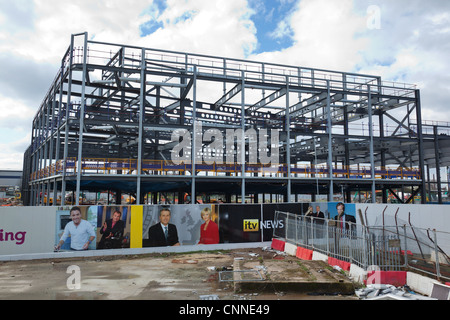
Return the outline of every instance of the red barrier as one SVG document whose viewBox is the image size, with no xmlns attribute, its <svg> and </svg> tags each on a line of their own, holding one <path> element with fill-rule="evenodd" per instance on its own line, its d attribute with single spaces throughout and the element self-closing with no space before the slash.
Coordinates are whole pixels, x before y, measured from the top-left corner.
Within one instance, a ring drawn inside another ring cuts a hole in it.
<svg viewBox="0 0 450 320">
<path fill-rule="evenodd" d="M 371 271 L 367 273 L 367 279 L 364 284 L 389 284 L 397 287 L 406 285 L 407 281 L 406 279 L 407 275 L 407 271 Z"/>
<path fill-rule="evenodd" d="M 296 256 L 296 257 L 300 259 L 302 258 L 303 249 L 302 247 L 297 247 Z"/>
<path fill-rule="evenodd" d="M 296 257 L 303 260 L 312 260 L 313 251 L 305 248 L 299 247 L 297 248 Z"/>
<path fill-rule="evenodd" d="M 280 251 L 284 251 L 285 247 L 285 242 L 281 240 L 277 239 L 272 239 L 272 241 L 271 248 Z"/>
<path fill-rule="evenodd" d="M 328 260 L 328 264 L 332 266 L 337 266 L 341 268 L 346 271 L 350 271 L 350 266 L 352 265 L 348 262 L 340 260 L 335 258 L 329 257 Z"/>
<path fill-rule="evenodd" d="M 305 249 L 304 260 L 312 260 L 313 252 L 312 250 Z"/>
</svg>

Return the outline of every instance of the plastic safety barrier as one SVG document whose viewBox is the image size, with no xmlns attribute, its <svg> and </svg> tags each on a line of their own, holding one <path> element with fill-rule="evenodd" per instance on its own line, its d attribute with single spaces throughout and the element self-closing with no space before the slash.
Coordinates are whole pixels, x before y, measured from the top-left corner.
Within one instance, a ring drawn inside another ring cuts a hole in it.
<svg viewBox="0 0 450 320">
<path fill-rule="evenodd" d="M 284 251 L 285 249 L 285 242 L 281 240 L 277 239 L 272 239 L 271 248 L 280 251 Z"/>
<path fill-rule="evenodd" d="M 350 271 L 350 266 L 352 265 L 348 262 L 335 258 L 329 257 L 328 260 L 328 264 L 332 266 L 337 266 L 341 268 L 346 271 Z"/>
<path fill-rule="evenodd" d="M 376 271 L 369 271 L 367 274 L 367 280 L 364 282 L 367 284 L 389 284 L 397 287 L 407 285 L 407 271 Z"/>
<path fill-rule="evenodd" d="M 299 247 L 297 248 L 296 257 L 301 259 L 304 260 L 312 260 L 313 252 L 314 251 L 301 247 Z"/>
</svg>

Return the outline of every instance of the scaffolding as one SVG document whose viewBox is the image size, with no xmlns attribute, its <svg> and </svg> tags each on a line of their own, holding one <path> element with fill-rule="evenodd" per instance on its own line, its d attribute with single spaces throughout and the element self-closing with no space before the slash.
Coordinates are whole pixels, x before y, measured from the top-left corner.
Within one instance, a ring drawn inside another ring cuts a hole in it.
<svg viewBox="0 0 450 320">
<path fill-rule="evenodd" d="M 111 190 L 135 194 L 137 204 L 142 203 L 143 195 L 149 192 L 171 191 L 190 194 L 193 200 L 199 192 L 220 192 L 240 195 L 243 202 L 247 194 L 282 194 L 286 202 L 295 201 L 298 194 L 326 195 L 330 201 L 336 193 L 341 193 L 351 203 L 351 192 L 365 190 L 372 194 L 371 200 L 375 203 L 377 191 L 382 190 L 381 201 L 386 202 L 388 191 L 396 195 L 407 187 L 413 197 L 421 194 L 422 204 L 426 201 L 425 165 L 439 167 L 435 156 L 427 158 L 428 151 L 437 148 L 432 138 L 439 136 L 443 148 L 449 141 L 435 129 L 431 135 L 423 135 L 419 90 L 413 85 L 384 81 L 378 76 L 342 72 L 147 48 L 89 40 L 88 33 L 72 34 L 70 45 L 63 57 L 60 68 L 33 120 L 31 145 L 25 154 L 26 197 L 28 205 L 48 205 L 43 194 L 52 194 L 54 199 L 70 190 L 74 192 L 77 204 L 82 190 L 98 191 Z M 189 134 L 192 148 L 183 150 L 182 161 L 174 161 L 174 147 L 183 140 L 174 134 L 181 131 Z M 232 141 L 220 141 L 219 136 L 226 137 L 231 129 L 234 133 Z M 440 165 L 447 165 L 447 159 L 443 159 Z M 259 143 L 253 144 L 255 136 Z"/>
</svg>

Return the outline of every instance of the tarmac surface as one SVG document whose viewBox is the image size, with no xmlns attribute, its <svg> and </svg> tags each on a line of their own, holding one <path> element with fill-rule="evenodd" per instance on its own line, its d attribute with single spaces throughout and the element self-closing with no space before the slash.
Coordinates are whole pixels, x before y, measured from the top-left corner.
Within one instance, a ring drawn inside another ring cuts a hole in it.
<svg viewBox="0 0 450 320">
<path fill-rule="evenodd" d="M 42 259 L 27 261 L 0 261 L 0 300 L 359 300 L 354 293 L 353 283 L 342 273 L 319 261 L 305 261 L 268 248 L 242 248 L 238 249 L 175 253 L 156 253 L 120 256 L 82 257 Z"/>
</svg>

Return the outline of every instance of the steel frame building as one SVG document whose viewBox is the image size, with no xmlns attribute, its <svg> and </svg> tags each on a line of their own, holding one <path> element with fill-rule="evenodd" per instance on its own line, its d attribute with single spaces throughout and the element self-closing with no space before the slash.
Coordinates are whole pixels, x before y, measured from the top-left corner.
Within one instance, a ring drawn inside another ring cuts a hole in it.
<svg viewBox="0 0 450 320">
<path fill-rule="evenodd" d="M 420 93 L 416 86 L 384 81 L 375 76 L 154 49 L 88 40 L 88 33 L 72 34 L 70 45 L 63 57 L 60 68 L 34 118 L 31 144 L 24 156 L 24 185 L 26 189 L 26 205 L 49 205 L 48 196 L 44 202 L 44 193 L 56 196 L 73 189 L 77 203 L 81 191 L 113 190 L 119 193 L 134 193 L 138 204 L 143 202 L 143 194 L 169 191 L 190 193 L 194 198 L 198 193 L 212 192 L 241 195 L 242 202 L 248 194 L 282 194 L 286 202 L 295 201 L 298 194 L 326 194 L 331 201 L 335 193 L 342 193 L 349 203 L 351 192 L 365 190 L 370 192 L 375 203 L 377 190 L 382 190 L 381 201 L 386 202 L 387 189 L 403 202 L 398 192 L 407 187 L 413 197 L 421 193 L 422 204 L 426 202 L 426 169 L 450 164 L 450 159 L 445 156 L 448 140 L 438 132 L 442 127 L 433 126 L 433 133 L 424 135 L 421 114 Z M 173 163 L 174 146 L 182 140 L 173 141 L 173 132 L 183 128 L 192 138 L 192 152 L 184 152 L 184 163 Z M 238 134 L 235 140 L 220 144 L 217 134 L 239 129 L 245 133 L 242 139 Z M 252 128 L 263 133 L 256 148 L 248 134 Z M 278 161 L 264 162 L 262 156 L 272 154 L 279 153 Z M 205 132 L 215 132 L 216 137 L 206 136 Z M 214 152 L 210 150 L 213 143 L 216 148 Z"/>
</svg>

